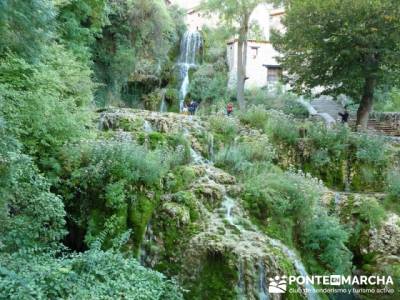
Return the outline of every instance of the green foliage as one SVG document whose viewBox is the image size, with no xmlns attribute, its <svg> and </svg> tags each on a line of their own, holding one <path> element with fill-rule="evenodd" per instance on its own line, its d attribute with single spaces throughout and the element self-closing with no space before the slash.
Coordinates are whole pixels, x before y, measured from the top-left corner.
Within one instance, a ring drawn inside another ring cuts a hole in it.
<svg viewBox="0 0 400 300">
<path fill-rule="evenodd" d="M 24 248 L 33 247 L 50 247 L 59 241 L 66 233 L 64 229 L 65 221 L 65 213 L 63 204 L 61 199 L 50 191 L 50 186 L 48 182 L 44 177 L 40 175 L 29 156 L 24 155 L 20 152 L 17 141 L 13 139 L 6 130 L 4 126 L 0 123 L 0 199 L 0 222 L 3 226 L 0 226 L 0 251 L 14 252 Z"/>
<path fill-rule="evenodd" d="M 72 220 L 76 220 L 76 226 L 86 229 L 85 241 L 88 246 L 103 232 L 105 236 L 105 246 L 109 247 L 112 239 L 129 229 L 129 221 L 133 227 L 135 246 L 140 242 L 144 228 L 158 199 L 155 192 L 161 188 L 162 179 L 167 173 L 173 162 L 177 163 L 180 158 L 174 155 L 174 151 L 163 149 L 157 149 L 150 152 L 146 147 L 137 145 L 130 142 L 110 141 L 97 141 L 70 147 L 63 152 L 63 177 L 57 188 L 60 193 L 64 196 L 68 210 L 72 215 Z"/>
<path fill-rule="evenodd" d="M 400 173 L 398 168 L 394 168 L 388 172 L 387 181 L 387 188 L 386 188 L 389 194 L 389 196 L 393 199 L 400 199 Z"/>
<path fill-rule="evenodd" d="M 227 76 L 226 72 L 218 72 L 212 64 L 202 64 L 193 74 L 192 79 L 190 83 L 190 93 L 191 97 L 197 100 L 206 102 L 211 104 L 217 102 L 225 101 L 227 98 Z"/>
<path fill-rule="evenodd" d="M 180 289 L 174 283 L 166 279 L 163 275 L 140 266 L 136 260 L 125 258 L 122 254 L 112 251 L 105 252 L 95 249 L 82 253 L 63 256 L 58 253 L 41 253 L 37 251 L 22 251 L 7 255 L 0 255 L 0 298 L 5 299 L 126 299 L 169 299 L 174 300 L 183 299 Z"/>
<path fill-rule="evenodd" d="M 321 194 L 321 187 L 316 180 L 312 180 L 306 176 L 300 173 L 290 172 L 284 172 L 277 170 L 269 171 L 267 170 L 251 178 L 248 177 L 245 183 L 245 200 L 250 211 L 261 221 L 266 222 L 268 217 L 281 217 L 288 216 L 293 217 L 296 221 L 306 220 L 315 205 Z"/>
<path fill-rule="evenodd" d="M 241 123 L 245 124 L 250 126 L 264 131 L 266 127 L 267 122 L 269 115 L 268 111 L 262 106 L 253 106 L 245 112 L 242 112 L 239 116 Z"/>
<path fill-rule="evenodd" d="M 104 86 L 96 92 L 98 104 L 118 103 L 121 99 L 121 93 L 124 86 L 126 90 L 129 81 L 143 85 L 151 84 L 156 85 L 162 72 L 162 67 L 169 59 L 168 54 L 178 39 L 178 30 L 182 30 L 179 23 L 183 19 L 177 17 L 178 11 L 173 14 L 176 18 L 172 19 L 170 12 L 167 8 L 164 0 L 141 0 L 112 2 L 109 6 L 110 11 L 108 15 L 109 23 L 102 30 L 102 37 L 97 39 L 94 47 L 95 75 Z"/>
<path fill-rule="evenodd" d="M 297 91 L 308 91 L 315 86 L 327 86 L 329 92 L 336 94 L 344 93 L 358 100 L 363 93 L 365 79 L 371 77 L 377 79 L 379 84 L 386 84 L 397 71 L 400 34 L 396 29 L 399 25 L 400 11 L 397 1 L 389 0 L 376 0 L 367 2 L 362 0 L 332 0 L 328 1 L 320 0 L 294 0 L 289 4 L 286 16 L 283 21 L 286 31 L 281 34 L 275 33 L 272 38 L 275 47 L 283 54 L 281 61 L 284 69 L 288 70 L 288 79 Z"/>
<path fill-rule="evenodd" d="M 283 22 L 286 30 L 280 33 L 276 32 L 272 35 L 272 41 L 275 47 L 282 55 L 279 60 L 283 68 L 287 71 L 286 82 L 293 86 L 295 92 L 311 94 L 313 88 L 325 86 L 324 94 L 338 95 L 343 94 L 350 96 L 360 103 L 357 114 L 357 124 L 366 129 L 369 112 L 373 105 L 375 88 L 384 86 L 398 84 L 400 60 L 398 54 L 400 47 L 400 33 L 397 29 L 400 25 L 400 9 L 397 0 L 374 0 L 370 1 L 358 0 L 293 0 L 287 7 L 287 12 Z"/>
<path fill-rule="evenodd" d="M 312 251 L 316 254 L 316 256 L 323 264 L 327 269 L 336 274 L 350 274 L 351 270 L 351 263 L 352 253 L 344 246 L 348 239 L 348 234 L 340 224 L 337 218 L 332 216 L 328 216 L 325 212 L 320 212 L 309 220 L 308 218 L 304 223 L 301 238 L 302 243 L 305 249 Z"/>
<path fill-rule="evenodd" d="M 378 228 L 384 220 L 386 218 L 386 214 L 384 209 L 375 198 L 365 198 L 362 202 L 358 209 L 358 212 L 360 216 L 360 219 L 366 222 L 370 225 L 370 227 Z"/>
<path fill-rule="evenodd" d="M 0 62 L 0 96 L 3 100 L 0 105 L 0 113 L 7 120 L 9 128 L 17 138 L 21 140 L 27 152 L 38 159 L 41 167 L 52 169 L 54 165 L 50 156 L 54 157 L 58 150 L 68 142 L 76 140 L 86 135 L 86 128 L 89 120 L 88 105 L 91 100 L 93 84 L 90 79 L 91 73 L 89 69 L 75 60 L 74 56 L 61 46 L 53 45 L 46 48 L 46 56 L 42 62 L 34 64 L 29 64 L 24 60 L 13 55 L 4 56 Z"/>
<path fill-rule="evenodd" d="M 394 87 L 390 89 L 381 89 L 376 91 L 374 107 L 374 111 L 389 112 L 396 112 L 400 111 L 400 88 L 396 87 Z"/>
<path fill-rule="evenodd" d="M 226 168 L 234 173 L 239 175 L 241 173 L 250 168 L 255 168 L 261 165 L 272 161 L 275 157 L 275 152 L 268 140 L 265 136 L 255 140 L 247 140 L 236 143 L 230 146 L 222 148 L 216 155 L 215 160 L 215 164 L 217 167 Z"/>
<path fill-rule="evenodd" d="M 280 141 L 286 144 L 294 144 L 299 137 L 299 131 L 297 127 L 294 119 L 289 116 L 287 116 L 278 111 L 271 111 L 269 121 L 266 130 L 269 135 L 274 142 Z"/>
<path fill-rule="evenodd" d="M 236 295 L 236 291 L 233 287 L 237 278 L 237 270 L 230 264 L 228 259 L 221 253 L 208 253 L 204 260 L 199 277 L 199 281 L 193 284 L 193 288 L 188 295 L 188 299 L 227 299 L 235 299 Z"/>
<path fill-rule="evenodd" d="M 244 197 L 245 203 L 250 212 L 269 234 L 290 243 L 299 236 L 302 252 L 307 255 L 311 252 L 326 269 L 341 274 L 348 273 L 351 268 L 351 254 L 344 246 L 348 238 L 346 231 L 339 223 L 338 219 L 332 216 L 327 216 L 325 208 L 320 207 L 319 200 L 323 191 L 322 185 L 316 180 L 307 175 L 295 171 L 283 172 L 276 168 L 266 168 L 260 172 L 246 177 Z"/>
<path fill-rule="evenodd" d="M 231 118 L 222 116 L 216 116 L 211 116 L 209 119 L 210 126 L 213 133 L 214 133 L 215 139 L 223 142 L 227 144 L 228 144 L 233 141 L 236 136 L 238 132 L 238 127 L 235 121 Z"/>
<path fill-rule="evenodd" d="M 56 1 L 55 4 L 58 10 L 57 19 L 59 25 L 58 29 L 64 43 L 83 61 L 87 61 L 90 59 L 91 51 L 90 47 L 93 46 L 96 37 L 100 37 L 102 28 L 107 22 L 107 0 L 67 0 L 65 1 Z"/>
<path fill-rule="evenodd" d="M 268 90 L 257 88 L 250 89 L 246 90 L 245 96 L 248 104 L 250 105 L 261 106 L 268 110 L 274 109 L 275 110 L 279 110 L 289 115 L 293 115 L 294 117 L 303 119 L 309 116 L 307 109 L 302 105 L 296 101 L 298 96 L 285 91 L 281 85 L 277 84 L 272 90 Z"/>
<path fill-rule="evenodd" d="M 17 54 L 30 61 L 36 60 L 40 54 L 43 48 L 54 36 L 54 29 L 56 12 L 53 5 L 53 1 L 41 1 L 0 1 L 0 52 L 2 57 L 8 50 Z"/>
</svg>

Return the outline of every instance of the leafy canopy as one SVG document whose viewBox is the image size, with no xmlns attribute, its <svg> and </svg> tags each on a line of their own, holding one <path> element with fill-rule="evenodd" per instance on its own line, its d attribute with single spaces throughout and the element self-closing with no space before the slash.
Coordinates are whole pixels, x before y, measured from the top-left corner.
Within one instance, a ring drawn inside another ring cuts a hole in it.
<svg viewBox="0 0 400 300">
<path fill-rule="evenodd" d="M 400 8 L 398 0 L 293 0 L 288 7 L 287 14 L 282 21 L 287 30 L 283 33 L 274 33 L 272 39 L 274 45 L 282 54 L 280 61 L 284 69 L 288 71 L 287 81 L 292 85 L 297 92 L 310 92 L 312 88 L 322 86 L 326 88 L 326 93 L 337 94 L 343 93 L 358 99 L 363 92 L 365 79 L 369 77 L 376 79 L 378 85 L 387 83 L 397 78 L 400 62 Z"/>
</svg>

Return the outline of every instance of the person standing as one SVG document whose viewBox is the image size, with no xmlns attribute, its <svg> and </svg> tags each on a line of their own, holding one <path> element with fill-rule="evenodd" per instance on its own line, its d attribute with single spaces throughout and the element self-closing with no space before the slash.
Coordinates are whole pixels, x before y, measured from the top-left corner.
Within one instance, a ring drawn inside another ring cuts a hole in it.
<svg viewBox="0 0 400 300">
<path fill-rule="evenodd" d="M 341 122 L 344 124 L 346 124 L 347 123 L 349 118 L 349 114 L 346 107 L 345 108 L 345 109 L 343 113 L 340 112 L 338 113 L 341 118 Z"/>
<path fill-rule="evenodd" d="M 227 109 L 226 107 L 227 112 L 227 116 L 230 116 L 232 114 L 233 110 L 233 105 L 231 102 L 227 104 Z"/>
</svg>

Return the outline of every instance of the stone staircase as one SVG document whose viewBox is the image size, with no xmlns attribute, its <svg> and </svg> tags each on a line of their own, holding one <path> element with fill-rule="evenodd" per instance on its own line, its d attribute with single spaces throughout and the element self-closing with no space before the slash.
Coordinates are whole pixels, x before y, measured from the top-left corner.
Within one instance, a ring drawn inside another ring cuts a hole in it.
<svg viewBox="0 0 400 300">
<path fill-rule="evenodd" d="M 378 120 L 375 118 L 370 118 L 368 121 L 367 128 L 370 130 L 383 135 L 389 136 L 400 137 L 400 128 L 397 127 L 387 122 Z M 353 128 L 354 127 L 356 126 L 356 120 L 355 116 L 351 116 L 350 120 L 349 121 L 349 126 Z"/>
<path fill-rule="evenodd" d="M 383 113 L 379 118 L 379 113 L 377 114 L 371 113 L 368 123 L 367 128 L 372 131 L 376 132 L 378 134 L 395 137 L 400 137 L 400 118 L 399 114 L 395 113 Z M 324 96 L 319 97 L 321 98 L 316 99 L 311 102 L 312 107 L 320 114 L 323 113 L 329 114 L 332 118 L 338 121 L 340 120 L 339 112 L 343 112 L 344 108 L 340 103 L 333 101 L 330 97 Z M 356 121 L 356 116 L 351 114 L 349 120 L 349 127 L 355 127 Z"/>
<path fill-rule="evenodd" d="M 312 101 L 311 100 L 311 104 L 318 113 L 325 113 L 329 114 L 332 118 L 336 120 L 340 120 L 339 114 L 337 113 L 345 111 L 342 105 L 332 100 L 328 97 L 324 96 L 321 96 L 321 97 Z"/>
</svg>

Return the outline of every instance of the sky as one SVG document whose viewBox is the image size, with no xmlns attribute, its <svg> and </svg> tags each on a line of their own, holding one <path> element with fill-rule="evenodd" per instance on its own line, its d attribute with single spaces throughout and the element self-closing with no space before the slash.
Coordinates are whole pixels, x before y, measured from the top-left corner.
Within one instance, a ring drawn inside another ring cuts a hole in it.
<svg viewBox="0 0 400 300">
<path fill-rule="evenodd" d="M 201 0 L 171 0 L 172 4 L 176 4 L 182 7 L 183 8 L 188 9 L 193 7 L 199 4 L 200 4 Z"/>
</svg>

